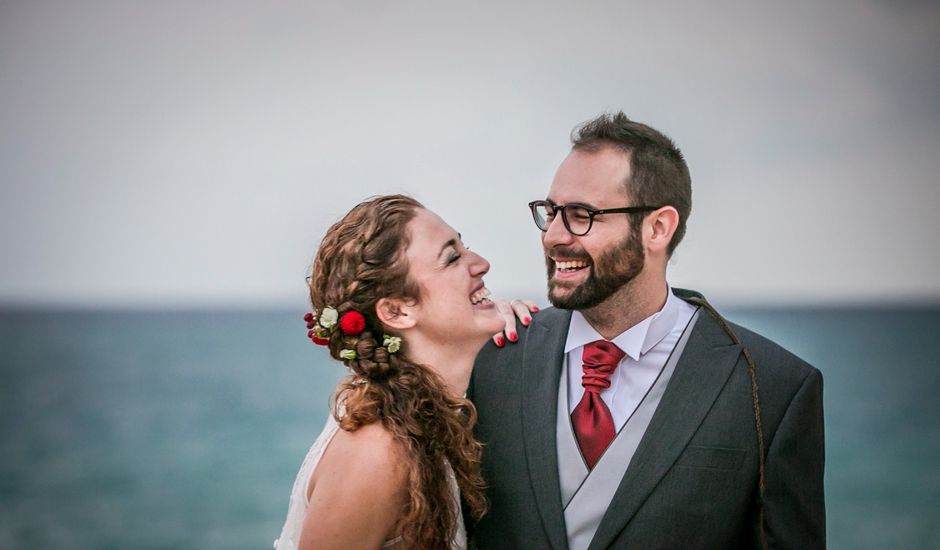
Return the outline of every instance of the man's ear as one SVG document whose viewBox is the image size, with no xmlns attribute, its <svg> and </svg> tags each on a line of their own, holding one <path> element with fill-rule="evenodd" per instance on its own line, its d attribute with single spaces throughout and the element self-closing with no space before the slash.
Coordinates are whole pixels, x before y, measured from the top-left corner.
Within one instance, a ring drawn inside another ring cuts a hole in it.
<svg viewBox="0 0 940 550">
<path fill-rule="evenodd" d="M 415 309 L 416 303 L 412 300 L 406 300 L 387 298 L 381 298 L 376 304 L 376 314 L 380 322 L 385 326 L 393 329 L 402 330 L 411 328 L 416 324 Z"/>
<path fill-rule="evenodd" d="M 649 214 L 645 224 L 647 229 L 646 233 L 648 237 L 646 244 L 649 250 L 655 252 L 665 252 L 678 226 L 679 219 L 679 215 L 676 209 L 671 206 L 665 206 Z"/>
</svg>

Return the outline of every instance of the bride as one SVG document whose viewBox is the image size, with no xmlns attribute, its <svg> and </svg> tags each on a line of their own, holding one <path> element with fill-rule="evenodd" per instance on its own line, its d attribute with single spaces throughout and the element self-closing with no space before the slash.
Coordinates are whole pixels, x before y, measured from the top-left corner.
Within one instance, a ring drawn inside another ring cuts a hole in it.
<svg viewBox="0 0 940 550">
<path fill-rule="evenodd" d="M 482 279 L 490 267 L 487 261 L 464 245 L 459 234 L 432 212 L 410 197 L 395 195 L 374 198 L 357 206 L 327 231 L 314 262 L 309 295 L 315 311 L 306 316 L 310 339 L 327 347 L 332 357 L 345 363 L 351 373 L 336 389 L 332 416 L 307 455 L 294 484 L 287 519 L 275 549 L 406 548 L 447 549 L 467 547 L 461 508 L 461 496 L 469 514 L 477 520 L 486 509 L 480 465 L 481 446 L 472 435 L 476 409 L 464 397 L 476 353 L 494 333 L 497 345 L 503 345 L 502 330 L 515 341 L 515 314 L 527 324 L 534 304 L 515 300 L 512 306 L 492 302 Z"/>
</svg>

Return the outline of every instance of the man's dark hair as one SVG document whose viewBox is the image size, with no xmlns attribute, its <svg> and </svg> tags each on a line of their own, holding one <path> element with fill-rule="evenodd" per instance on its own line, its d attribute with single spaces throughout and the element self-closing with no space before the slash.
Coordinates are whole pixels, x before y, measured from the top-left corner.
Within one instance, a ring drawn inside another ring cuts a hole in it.
<svg viewBox="0 0 940 550">
<path fill-rule="evenodd" d="M 594 152 L 610 147 L 621 150 L 629 156 L 631 175 L 624 184 L 628 195 L 636 206 L 673 206 L 678 212 L 680 221 L 666 250 L 670 256 L 684 236 L 686 229 L 686 223 L 691 211 L 691 182 L 688 168 L 681 152 L 672 140 L 660 132 L 646 125 L 630 120 L 622 111 L 615 114 L 604 114 L 580 125 L 571 132 L 572 150 Z M 640 227 L 644 214 L 630 215 L 631 226 L 635 231 Z"/>
</svg>

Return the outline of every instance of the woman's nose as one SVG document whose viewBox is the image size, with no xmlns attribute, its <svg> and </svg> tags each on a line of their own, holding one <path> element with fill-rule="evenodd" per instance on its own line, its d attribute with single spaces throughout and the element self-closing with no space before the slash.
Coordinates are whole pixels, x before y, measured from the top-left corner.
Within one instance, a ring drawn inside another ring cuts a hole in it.
<svg viewBox="0 0 940 550">
<path fill-rule="evenodd" d="M 471 263 L 471 274 L 476 277 L 485 275 L 490 269 L 490 264 L 484 257 L 479 254 L 472 252 L 468 252 L 474 255 L 473 261 Z"/>
</svg>

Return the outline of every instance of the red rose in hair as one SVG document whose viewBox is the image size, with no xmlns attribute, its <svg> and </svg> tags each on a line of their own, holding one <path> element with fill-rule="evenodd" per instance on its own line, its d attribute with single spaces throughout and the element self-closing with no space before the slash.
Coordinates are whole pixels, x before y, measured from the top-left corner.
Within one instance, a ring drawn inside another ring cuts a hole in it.
<svg viewBox="0 0 940 550">
<path fill-rule="evenodd" d="M 356 335 L 362 332 L 366 325 L 365 317 L 357 311 L 351 310 L 344 314 L 340 321 L 340 327 L 344 334 L 349 335 Z"/>
</svg>

